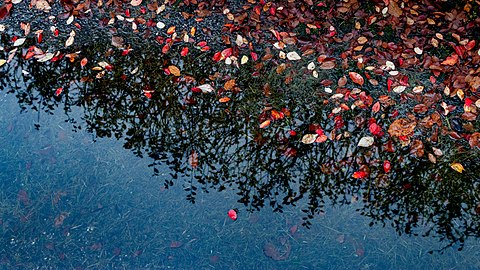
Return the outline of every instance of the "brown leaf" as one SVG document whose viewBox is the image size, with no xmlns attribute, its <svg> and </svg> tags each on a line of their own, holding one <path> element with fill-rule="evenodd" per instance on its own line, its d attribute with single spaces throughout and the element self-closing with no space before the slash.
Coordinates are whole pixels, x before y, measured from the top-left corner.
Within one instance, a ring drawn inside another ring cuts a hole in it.
<svg viewBox="0 0 480 270">
<path fill-rule="evenodd" d="M 416 122 L 409 119 L 403 118 L 401 118 L 396 120 L 389 126 L 388 133 L 392 136 L 411 136 L 417 124 Z"/>
<path fill-rule="evenodd" d="M 363 86 L 364 82 L 364 78 L 359 74 L 355 72 L 349 72 L 349 75 L 350 77 L 353 81 L 354 82 L 360 85 L 361 86 Z"/>
<path fill-rule="evenodd" d="M 319 68 L 325 70 L 329 69 L 333 69 L 335 66 L 335 62 L 333 61 L 326 61 L 322 63 Z"/>
<path fill-rule="evenodd" d="M 236 83 L 235 79 L 230 79 L 232 80 L 228 80 L 224 85 L 225 90 L 232 90 L 234 87 Z"/>
<path fill-rule="evenodd" d="M 420 140 L 414 140 L 411 146 L 410 151 L 411 154 L 416 156 L 420 158 L 421 157 L 423 157 L 424 153 L 424 145 L 422 141 Z"/>
<path fill-rule="evenodd" d="M 480 149 L 480 132 L 476 132 L 471 135 L 469 140 L 469 144 L 472 148 L 476 147 Z"/>
<path fill-rule="evenodd" d="M 398 5 L 395 0 L 390 0 L 389 3 L 388 9 L 388 13 L 393 16 L 398 18 L 402 16 L 403 15 L 403 11 L 402 10 Z"/>
</svg>

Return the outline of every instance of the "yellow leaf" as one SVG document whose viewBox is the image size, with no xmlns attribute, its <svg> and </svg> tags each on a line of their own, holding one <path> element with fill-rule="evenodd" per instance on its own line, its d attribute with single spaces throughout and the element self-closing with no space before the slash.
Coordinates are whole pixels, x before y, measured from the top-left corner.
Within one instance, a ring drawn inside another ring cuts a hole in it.
<svg viewBox="0 0 480 270">
<path fill-rule="evenodd" d="M 456 170 L 457 172 L 462 173 L 464 169 L 463 165 L 457 162 L 455 162 L 450 165 L 452 169 Z"/>
<path fill-rule="evenodd" d="M 173 75 L 178 77 L 179 75 L 180 77 L 180 72 L 179 68 L 173 65 L 169 65 L 171 66 L 168 66 L 168 69 Z"/>
<path fill-rule="evenodd" d="M 0 67 L 4 65 L 7 61 L 3 59 L 0 59 Z"/>
</svg>

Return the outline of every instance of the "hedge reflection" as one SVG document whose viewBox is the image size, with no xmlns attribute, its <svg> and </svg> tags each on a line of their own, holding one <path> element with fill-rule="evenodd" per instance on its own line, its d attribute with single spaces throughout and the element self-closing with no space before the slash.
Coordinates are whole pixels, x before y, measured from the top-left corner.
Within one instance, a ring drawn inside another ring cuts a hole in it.
<svg viewBox="0 0 480 270">
<path fill-rule="evenodd" d="M 434 235 L 446 240 L 447 246 L 462 244 L 469 236 L 479 236 L 480 194 L 478 184 L 478 153 L 434 129 L 424 129 L 424 137 L 439 136 L 445 155 L 436 164 L 412 155 L 410 147 L 402 147 L 387 137 L 378 137 L 375 148 L 359 148 L 356 143 L 368 132 L 357 127 L 359 122 L 366 122 L 371 112 L 364 110 L 348 111 L 343 114 L 343 118 L 332 120 L 330 113 L 335 104 L 325 104 L 319 83 L 306 81 L 300 73 L 290 84 L 285 84 L 285 78 L 275 72 L 273 63 L 265 63 L 260 72 L 258 66 L 248 65 L 238 67 L 213 64 L 211 54 L 190 48 L 192 53 L 185 58 L 175 53 L 165 54 L 153 43 L 146 49 L 137 48 L 126 55 L 107 44 L 98 43 L 91 45 L 86 44 L 79 55 L 67 55 L 57 61 L 42 63 L 23 59 L 20 51 L 9 65 L 1 68 L 1 83 L 3 88 L 16 95 L 22 110 L 34 110 L 39 112 L 39 121 L 36 125 L 40 128 L 41 119 L 59 108 L 64 110 L 74 129 L 85 128 L 99 137 L 113 137 L 124 140 L 124 147 L 141 157 L 148 156 L 154 174 L 160 177 L 159 164 L 167 164 L 173 173 L 164 179 L 167 187 L 176 184 L 178 178 L 189 179 L 184 185 L 188 200 L 194 204 L 197 192 L 231 189 L 237 191 L 238 201 L 254 211 L 267 206 L 281 212 L 285 205 L 294 205 L 300 200 L 309 202 L 304 210 L 304 223 L 308 226 L 313 218 L 323 211 L 325 204 L 343 205 L 359 202 L 358 211 L 372 219 L 371 224 L 390 224 L 400 233 Z M 301 142 L 302 135 L 314 132 L 319 126 L 332 132 L 328 135 L 334 138 L 321 143 L 305 144 Z M 192 87 L 210 83 L 216 91 L 211 93 L 193 92 Z M 164 68 L 171 64 L 181 67 L 182 77 L 168 75 Z M 283 117 L 262 128 L 258 125 L 275 113 L 282 112 Z M 352 173 L 366 167 L 371 172 L 366 179 L 354 179 Z M 453 161 L 460 161 L 468 170 L 461 174 L 449 168 Z M 224 82 L 234 77 L 238 88 L 231 90 L 222 89 Z M 71 107 L 83 107 L 82 119 L 76 119 L 71 113 Z M 382 171 L 382 160 L 392 161 L 392 171 L 388 174 Z M 319 75 L 337 79 L 343 75 L 333 72 Z M 82 68 L 78 59 L 88 58 L 89 64 Z M 101 62 L 107 63 L 110 67 L 93 70 Z M 385 151 L 385 145 L 395 144 L 395 151 Z M 399 104 L 398 110 L 405 114 L 409 109 Z M 219 102 L 219 97 L 230 97 L 229 102 Z M 63 87 L 62 93 L 57 96 L 54 91 Z M 391 122 L 386 111 L 385 124 Z"/>
</svg>

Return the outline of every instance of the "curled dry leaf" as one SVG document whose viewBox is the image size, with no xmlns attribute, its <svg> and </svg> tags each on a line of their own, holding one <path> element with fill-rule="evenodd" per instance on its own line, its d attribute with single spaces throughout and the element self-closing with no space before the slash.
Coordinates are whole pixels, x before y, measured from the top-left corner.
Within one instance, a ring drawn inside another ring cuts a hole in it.
<svg viewBox="0 0 480 270">
<path fill-rule="evenodd" d="M 315 141 L 318 136 L 318 134 L 305 134 L 302 138 L 302 143 L 307 144 L 311 144 Z"/>
<path fill-rule="evenodd" d="M 361 86 L 363 86 L 364 82 L 364 78 L 359 74 L 355 72 L 349 72 L 349 75 L 353 82 L 360 85 Z"/>
<path fill-rule="evenodd" d="M 366 136 L 361 138 L 358 144 L 358 146 L 363 147 L 369 147 L 373 145 L 374 141 L 374 137 L 368 136 Z"/>
</svg>

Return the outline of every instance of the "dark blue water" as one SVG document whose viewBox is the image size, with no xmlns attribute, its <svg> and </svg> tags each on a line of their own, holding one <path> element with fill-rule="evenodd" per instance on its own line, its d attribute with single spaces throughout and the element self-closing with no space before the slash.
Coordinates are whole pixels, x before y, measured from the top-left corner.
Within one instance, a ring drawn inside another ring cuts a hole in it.
<svg viewBox="0 0 480 270">
<path fill-rule="evenodd" d="M 0 222 L 1 228 L 0 265 L 2 269 L 476 269 L 480 268 L 478 240 L 467 241 L 463 252 L 450 248 L 443 254 L 427 252 L 443 246 L 437 239 L 430 237 L 399 236 L 391 227 L 369 226 L 370 220 L 355 212 L 359 202 L 337 208 L 327 206 L 325 213 L 314 218 L 310 229 L 303 227 L 299 208 L 286 208 L 283 213 L 273 213 L 268 207 L 250 213 L 237 202 L 236 190 L 214 191 L 207 193 L 199 191 L 195 204 L 187 202 L 184 187 L 190 179 L 178 179 L 173 187 L 165 190 L 163 182 L 171 176 L 167 168 L 162 169 L 159 177 L 152 177 L 147 160 L 136 157 L 122 147 L 122 143 L 114 139 L 98 139 L 94 142 L 91 134 L 83 131 L 72 132 L 71 124 L 64 122 L 65 114 L 41 115 L 41 127 L 38 131 L 34 127 L 39 115 L 31 111 L 21 114 L 15 97 L 0 91 Z M 237 222 L 228 218 L 227 210 L 238 207 L 239 215 Z M 73 115 L 79 114 L 74 108 Z"/>
</svg>

